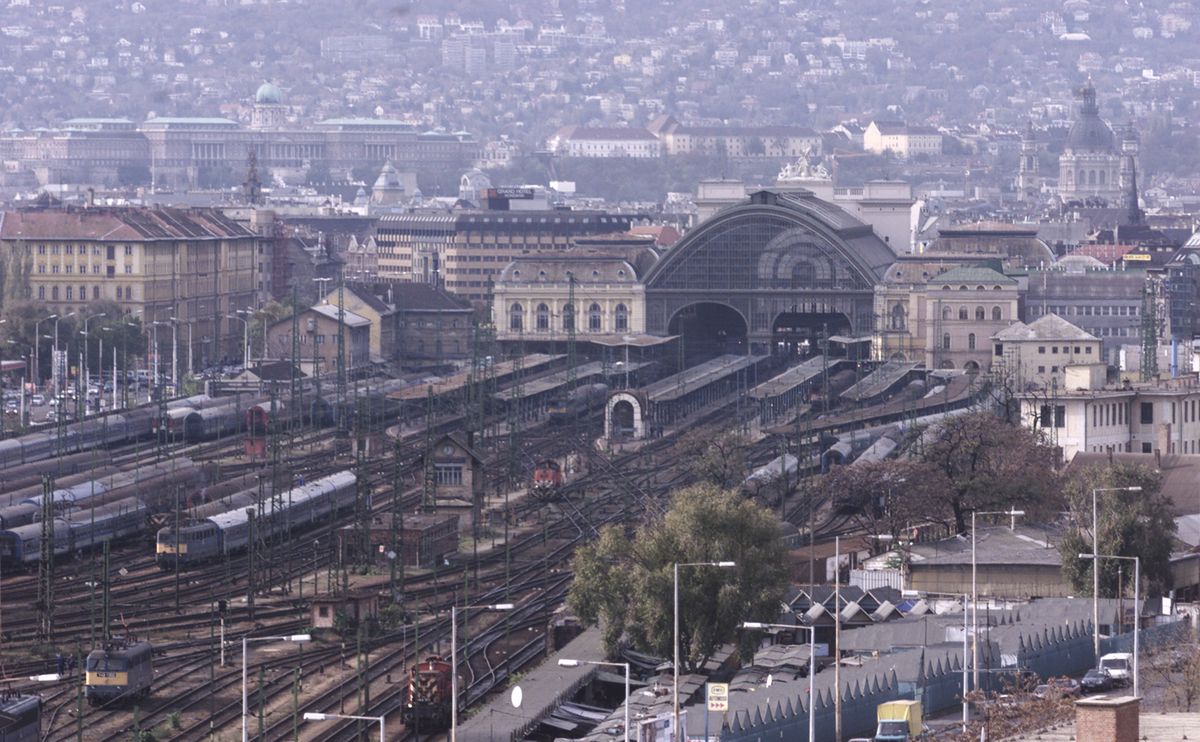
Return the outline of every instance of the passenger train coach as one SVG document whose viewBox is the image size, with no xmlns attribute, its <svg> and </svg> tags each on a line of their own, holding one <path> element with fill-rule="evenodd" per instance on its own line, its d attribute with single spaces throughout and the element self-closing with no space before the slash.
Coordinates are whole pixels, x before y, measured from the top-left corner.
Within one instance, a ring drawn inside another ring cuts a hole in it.
<svg viewBox="0 0 1200 742">
<path fill-rule="evenodd" d="M 251 512 L 257 513 L 257 505 L 244 504 L 187 525 L 159 529 L 156 539 L 156 561 L 163 570 L 190 567 L 246 550 L 251 540 L 250 526 Z M 357 478 L 353 472 L 342 471 L 290 489 L 263 502 L 262 518 L 256 518 L 257 537 L 261 539 L 277 535 L 291 529 L 305 529 L 352 507 L 356 502 Z M 230 498 L 244 498 L 248 493 L 240 493 Z"/>
</svg>

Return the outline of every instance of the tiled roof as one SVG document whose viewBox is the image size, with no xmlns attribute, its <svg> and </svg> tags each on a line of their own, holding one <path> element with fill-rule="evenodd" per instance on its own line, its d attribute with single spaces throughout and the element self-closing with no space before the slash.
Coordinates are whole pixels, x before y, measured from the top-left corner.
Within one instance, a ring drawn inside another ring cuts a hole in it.
<svg viewBox="0 0 1200 742">
<path fill-rule="evenodd" d="M 251 232 L 219 211 L 212 209 L 176 209 L 163 207 L 149 208 L 122 207 L 64 210 L 20 210 L 4 212 L 0 225 L 0 240 L 88 240 L 139 241 L 169 239 L 197 240 L 252 236 Z"/>
<path fill-rule="evenodd" d="M 311 308 L 311 310 L 337 322 L 340 313 L 344 323 L 347 327 L 354 327 L 369 326 L 371 323 L 369 319 L 345 309 L 340 310 L 336 305 L 328 304 L 320 304 Z"/>
</svg>

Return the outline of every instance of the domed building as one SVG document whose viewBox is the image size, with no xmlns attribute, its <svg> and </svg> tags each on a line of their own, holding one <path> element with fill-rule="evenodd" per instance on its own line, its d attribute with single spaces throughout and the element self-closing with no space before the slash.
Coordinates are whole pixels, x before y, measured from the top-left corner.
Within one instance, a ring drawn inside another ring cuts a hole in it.
<svg viewBox="0 0 1200 742">
<path fill-rule="evenodd" d="M 1077 93 L 1080 103 L 1077 116 L 1069 131 L 1059 163 L 1058 193 L 1062 201 L 1096 202 L 1103 201 L 1105 205 L 1118 206 L 1122 199 L 1121 166 L 1122 153 L 1112 129 L 1099 115 L 1095 89 L 1090 78 Z"/>
<path fill-rule="evenodd" d="M 255 92 L 255 101 L 251 117 L 251 128 L 258 130 L 283 128 L 286 121 L 287 106 L 283 104 L 283 93 L 274 83 L 264 81 Z"/>
</svg>

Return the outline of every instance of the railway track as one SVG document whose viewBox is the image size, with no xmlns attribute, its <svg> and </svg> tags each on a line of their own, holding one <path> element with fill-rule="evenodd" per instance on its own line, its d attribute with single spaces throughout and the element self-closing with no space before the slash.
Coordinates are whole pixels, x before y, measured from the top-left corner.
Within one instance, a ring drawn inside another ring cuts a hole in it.
<svg viewBox="0 0 1200 742">
<path fill-rule="evenodd" d="M 487 600 L 489 595 L 515 596 L 522 609 L 535 602 L 545 611 L 564 595 L 570 576 L 558 571 L 554 589 L 521 577 L 523 570 L 538 570 L 544 580 L 550 568 L 564 563 L 577 545 L 593 537 L 603 524 L 624 522 L 638 514 L 662 512 L 662 493 L 689 480 L 685 467 L 663 455 L 672 444 L 667 438 L 647 444 L 641 451 L 611 458 L 590 451 L 588 474 L 567 486 L 565 500 L 547 505 L 528 498 L 515 502 L 509 514 L 515 518 L 543 518 L 542 530 L 514 537 L 508 549 L 491 551 L 475 560 L 464 559 L 440 572 L 441 584 L 411 579 L 403 586 L 405 601 L 433 616 L 420 626 L 425 645 L 448 633 L 448 619 L 439 617 L 469 584 L 468 571 L 475 574 L 471 600 Z M 188 663 L 212 667 L 212 648 L 191 658 L 184 654 L 164 660 L 166 683 L 139 715 L 141 728 L 165 725 L 175 713 L 183 719 L 174 739 L 204 739 L 240 716 L 240 697 L 223 713 L 216 708 L 233 685 L 240 685 L 240 675 L 224 684 L 219 676 L 197 688 L 186 689 L 198 671 Z M 221 595 L 231 599 L 246 594 L 242 586 L 229 583 L 228 576 L 245 571 L 244 557 L 190 576 L 191 585 L 181 587 L 180 602 L 187 610 L 171 627 L 173 631 L 205 631 L 212 621 L 205 615 L 189 617 L 197 604 L 207 606 Z M 466 669 L 474 676 L 467 690 L 469 703 L 481 698 L 537 654 L 532 644 L 502 647 L 481 637 L 482 647 L 474 640 Z M 419 647 L 401 634 L 402 649 L 380 650 L 395 634 L 374 640 L 370 668 L 379 668 L 370 681 L 372 714 L 376 708 L 396 709 L 400 702 L 401 687 L 385 688 L 388 673 L 402 672 Z M 578 442 L 554 430 L 523 433 L 519 468 L 521 477 L 537 458 L 578 449 Z M 271 584 L 289 583 L 302 574 L 333 566 L 330 554 L 311 555 L 307 539 L 296 540 L 303 543 L 281 545 L 283 557 L 304 565 L 296 569 L 280 569 Z M 290 668 L 296 666 L 292 657 L 254 663 L 269 679 L 261 694 L 267 707 L 279 706 L 291 691 Z M 120 728 L 121 711 L 103 710 L 84 715 L 89 739 L 116 739 L 130 730 L 129 723 Z M 415 462 L 424 447 L 424 434 L 417 430 L 399 445 L 404 483 L 415 482 Z M 380 501 L 380 491 L 391 486 L 397 462 L 388 457 L 370 463 L 364 473 Z M 303 710 L 315 710 L 323 697 L 340 705 L 354 696 L 358 675 L 352 675 L 306 703 Z M 303 674 L 322 673 L 337 664 L 331 652 L 306 648 Z M 150 575 L 147 568 L 128 589 L 132 592 L 154 584 L 173 593 L 173 575 Z M 284 608 L 273 614 L 260 607 L 257 623 L 271 622 L 264 631 L 298 623 Z M 254 629 L 250 617 L 239 605 L 231 622 L 232 639 Z M 69 739 L 77 721 L 56 717 L 53 739 Z M 530 630 L 508 615 L 495 623 L 509 633 Z M 410 488 L 401 498 L 402 508 L 419 504 L 420 491 Z M 290 719 L 282 721 L 269 739 L 291 738 Z M 294 456 L 315 468 L 323 457 L 319 452 Z M 484 442 L 486 447 L 499 451 L 504 436 Z M 492 478 L 506 478 L 503 467 L 488 467 Z M 341 523 L 354 521 L 352 515 L 328 526 L 330 532 Z M 344 726 L 333 725 L 332 735 L 346 735 Z M 721 409 L 699 419 L 718 419 Z M 375 511 L 391 509 L 390 503 L 379 503 Z M 158 700 L 165 690 L 171 697 Z M 66 708 L 70 698 L 58 701 Z"/>
</svg>

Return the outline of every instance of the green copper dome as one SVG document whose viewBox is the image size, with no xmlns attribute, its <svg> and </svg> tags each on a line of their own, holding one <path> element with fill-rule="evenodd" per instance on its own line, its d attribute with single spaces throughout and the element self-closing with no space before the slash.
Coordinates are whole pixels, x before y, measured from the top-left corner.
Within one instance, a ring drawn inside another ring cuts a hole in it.
<svg viewBox="0 0 1200 742">
<path fill-rule="evenodd" d="M 256 103 L 265 104 L 278 104 L 282 102 L 282 91 L 276 86 L 269 82 L 264 82 L 257 90 L 255 94 L 255 99 Z"/>
</svg>

